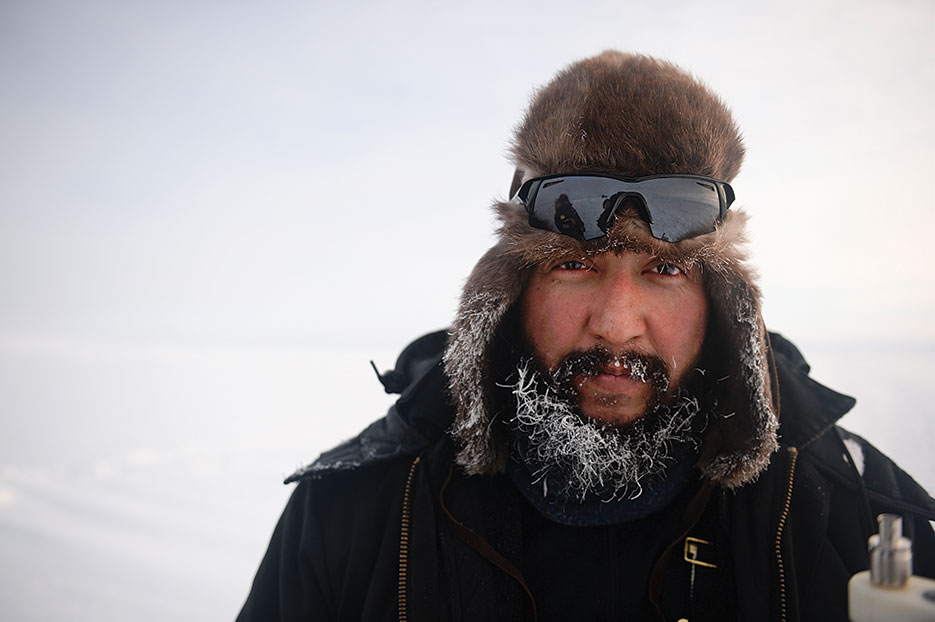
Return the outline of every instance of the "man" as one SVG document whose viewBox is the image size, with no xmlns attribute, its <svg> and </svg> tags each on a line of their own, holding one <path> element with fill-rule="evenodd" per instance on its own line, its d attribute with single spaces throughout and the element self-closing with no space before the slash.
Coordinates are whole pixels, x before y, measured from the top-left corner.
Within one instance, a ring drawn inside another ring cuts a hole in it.
<svg viewBox="0 0 935 622">
<path fill-rule="evenodd" d="M 744 150 L 736 127 L 724 103 L 680 69 L 650 58 L 607 52 L 569 67 L 536 95 L 514 139 L 516 170 L 510 200 L 494 206 L 501 221 L 498 243 L 481 258 L 465 287 L 453 331 L 428 335 L 408 346 L 382 383 L 402 395 L 385 417 L 287 480 L 299 482 L 270 543 L 239 620 L 343 620 L 846 619 L 846 580 L 868 565 L 866 546 L 878 512 L 898 511 L 914 541 L 917 574 L 935 575 L 935 500 L 872 446 L 833 425 L 855 402 L 809 379 L 808 366 L 792 344 L 764 329 L 755 279 L 743 262 L 744 215 L 730 208 L 734 196 L 728 182 L 738 173 Z"/>
</svg>

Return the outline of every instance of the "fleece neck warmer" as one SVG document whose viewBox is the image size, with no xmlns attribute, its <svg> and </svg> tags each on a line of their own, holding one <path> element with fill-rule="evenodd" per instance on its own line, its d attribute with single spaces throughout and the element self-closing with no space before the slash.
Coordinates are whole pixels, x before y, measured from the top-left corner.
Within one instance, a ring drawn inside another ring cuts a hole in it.
<svg viewBox="0 0 935 622">
<path fill-rule="evenodd" d="M 507 467 L 507 474 L 520 492 L 543 516 L 557 523 L 572 526 L 604 526 L 620 524 L 647 517 L 668 506 L 679 493 L 692 481 L 697 481 L 699 474 L 695 466 L 698 455 L 694 443 L 683 443 L 673 451 L 673 460 L 667 466 L 664 472 L 654 477 L 643 488 L 640 494 L 633 498 L 606 499 L 591 491 L 582 498 L 575 494 L 563 491 L 558 482 L 550 483 L 547 478 L 536 475 L 526 456 L 527 444 L 515 441 Z"/>
</svg>

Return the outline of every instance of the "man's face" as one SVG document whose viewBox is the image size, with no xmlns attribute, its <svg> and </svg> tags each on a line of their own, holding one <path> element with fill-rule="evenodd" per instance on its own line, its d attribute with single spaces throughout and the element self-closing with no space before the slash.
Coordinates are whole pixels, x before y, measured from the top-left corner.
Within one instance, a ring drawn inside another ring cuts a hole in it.
<svg viewBox="0 0 935 622">
<path fill-rule="evenodd" d="M 581 414 L 600 422 L 621 425 L 631 423 L 645 414 L 654 396 L 653 385 L 638 378 L 637 364 L 627 363 L 633 353 L 661 359 L 669 375 L 668 393 L 672 393 L 696 362 L 702 347 L 707 321 L 707 299 L 699 270 L 663 261 L 648 254 L 625 251 L 620 253 L 606 252 L 589 258 L 569 259 L 538 266 L 531 276 L 521 302 L 521 317 L 523 329 L 539 364 L 554 373 L 568 355 L 598 348 L 611 354 L 595 370 L 573 376 Z"/>
</svg>

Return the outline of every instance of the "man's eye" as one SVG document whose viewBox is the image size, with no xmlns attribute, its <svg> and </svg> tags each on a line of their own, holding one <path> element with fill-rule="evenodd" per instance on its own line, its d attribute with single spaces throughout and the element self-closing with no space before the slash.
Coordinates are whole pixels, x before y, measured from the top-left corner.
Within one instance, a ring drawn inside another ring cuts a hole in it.
<svg viewBox="0 0 935 622">
<path fill-rule="evenodd" d="M 573 260 L 569 260 L 561 263 L 556 266 L 558 269 L 572 271 L 587 270 L 588 266 L 580 261 Z"/>
<path fill-rule="evenodd" d="M 653 267 L 653 270 L 659 274 L 665 276 L 678 276 L 684 274 L 684 270 L 675 264 L 669 263 L 661 263 Z"/>
</svg>

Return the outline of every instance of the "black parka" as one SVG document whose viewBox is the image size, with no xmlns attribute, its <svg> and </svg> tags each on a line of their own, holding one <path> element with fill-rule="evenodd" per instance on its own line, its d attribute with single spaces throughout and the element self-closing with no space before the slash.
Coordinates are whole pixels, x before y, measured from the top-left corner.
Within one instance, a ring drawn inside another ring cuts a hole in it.
<svg viewBox="0 0 935 622">
<path fill-rule="evenodd" d="M 537 605 L 545 596 L 530 588 L 527 574 L 543 574 L 536 568 L 526 568 L 516 541 L 530 507 L 505 476 L 464 476 L 453 465 L 454 448 L 446 431 L 454 414 L 446 398 L 447 382 L 440 361 L 445 332 L 424 336 L 402 353 L 394 371 L 382 378 L 388 389 L 406 389 L 389 413 L 354 439 L 330 451 L 288 480 L 299 482 L 279 522 L 238 620 L 480 620 L 567 619 L 567 615 Z M 630 577 L 619 589 L 639 587 L 638 604 L 619 619 L 778 620 L 846 620 L 847 579 L 868 567 L 866 540 L 875 530 L 875 515 L 891 511 L 904 516 L 904 530 L 913 541 L 915 573 L 935 578 L 935 536 L 928 521 L 935 520 L 935 502 L 918 484 L 866 441 L 834 424 L 855 402 L 810 379 L 808 366 L 795 347 L 777 335 L 771 335 L 781 392 L 780 449 L 757 480 L 733 491 L 697 482 L 674 507 L 648 519 L 671 527 L 653 532 L 667 535 L 651 545 L 653 575 L 634 578 L 628 555 L 621 555 L 614 576 Z M 619 558 L 604 556 L 593 575 L 605 575 Z M 843 440 L 859 443 L 863 453 L 856 464 Z M 626 531 L 637 527 L 626 523 L 609 529 Z M 570 601 L 568 611 L 582 610 Z"/>
</svg>

